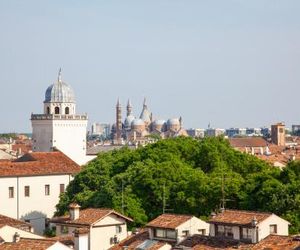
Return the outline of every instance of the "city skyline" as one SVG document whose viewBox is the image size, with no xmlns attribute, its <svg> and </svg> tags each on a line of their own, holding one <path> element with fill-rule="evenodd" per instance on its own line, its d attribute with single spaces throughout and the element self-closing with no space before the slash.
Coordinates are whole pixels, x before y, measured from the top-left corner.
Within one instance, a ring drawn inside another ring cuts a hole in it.
<svg viewBox="0 0 300 250">
<path fill-rule="evenodd" d="M 0 27 L 2 31 L 0 67 L 1 97 L 0 102 L 2 118 L 0 126 L 0 132 L 31 132 L 30 113 L 42 113 L 45 90 L 56 80 L 58 68 L 62 67 L 62 79 L 74 88 L 79 113 L 88 113 L 90 124 L 94 122 L 115 122 L 114 111 L 117 98 L 121 100 L 124 112 L 128 98 L 133 103 L 133 114 L 139 117 L 144 97 L 146 96 L 149 108 L 157 118 L 182 116 L 184 127 L 207 128 L 209 123 L 213 127 L 260 127 L 283 121 L 289 126 L 299 123 L 300 111 L 297 109 L 300 77 L 298 70 L 300 63 L 300 3 L 296 1 L 257 1 L 245 2 L 237 0 L 226 1 L 153 1 L 149 2 L 133 1 L 90 2 L 78 1 L 73 3 L 56 1 L 42 2 L 32 0 L 24 2 L 12 1 L 0 3 Z"/>
</svg>

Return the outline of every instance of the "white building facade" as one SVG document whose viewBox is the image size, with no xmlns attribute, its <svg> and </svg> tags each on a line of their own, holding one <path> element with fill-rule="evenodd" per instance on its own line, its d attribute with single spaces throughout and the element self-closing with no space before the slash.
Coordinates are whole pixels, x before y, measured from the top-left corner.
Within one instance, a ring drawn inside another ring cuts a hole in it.
<svg viewBox="0 0 300 250">
<path fill-rule="evenodd" d="M 80 167 L 74 162 L 60 152 L 50 152 L 46 153 L 34 153 L 28 154 L 18 159 L 18 161 L 6 161 L 0 162 L 0 214 L 25 221 L 32 225 L 35 233 L 42 234 L 47 224 L 47 220 L 53 216 L 61 193 L 63 193 L 75 174 L 80 171 Z"/>
<path fill-rule="evenodd" d="M 86 137 L 88 118 L 86 114 L 82 115 L 76 114 L 76 105 L 74 92 L 70 86 L 61 80 L 61 71 L 60 71 L 56 82 L 48 87 L 45 94 L 44 107 L 44 114 L 31 114 L 32 129 L 33 151 L 40 152 L 49 152 L 56 148 L 61 151 L 73 160 L 80 165 L 84 164 L 92 158 L 87 156 L 86 155 Z"/>
</svg>

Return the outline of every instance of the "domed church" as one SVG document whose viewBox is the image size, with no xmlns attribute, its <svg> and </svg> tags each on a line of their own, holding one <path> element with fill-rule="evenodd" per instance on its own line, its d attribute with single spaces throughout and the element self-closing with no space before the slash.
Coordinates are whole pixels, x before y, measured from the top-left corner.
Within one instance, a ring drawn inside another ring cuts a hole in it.
<svg viewBox="0 0 300 250">
<path fill-rule="evenodd" d="M 139 117 L 135 117 L 133 114 L 132 107 L 130 100 L 129 99 L 126 107 L 127 111 L 126 117 L 124 121 L 122 121 L 122 108 L 119 99 L 118 99 L 116 107 L 116 122 L 113 126 L 112 131 L 114 144 L 120 144 L 125 141 L 126 143 L 139 144 L 146 144 L 152 140 L 150 135 L 157 135 L 162 138 L 166 138 L 180 136 L 187 136 L 187 132 L 183 127 L 182 118 L 176 118 L 168 119 L 167 121 L 158 119 L 153 119 L 153 116 L 149 109 L 145 98 L 144 100 L 142 109 L 141 113 Z"/>
<path fill-rule="evenodd" d="M 70 85 L 62 81 L 61 70 L 60 68 L 57 81 L 48 87 L 45 93 L 44 106 L 44 114 L 32 114 L 31 117 L 32 129 L 33 151 L 46 152 L 52 151 L 55 148 L 61 151 L 78 164 L 81 165 L 90 160 L 88 156 L 86 156 L 86 138 L 88 118 L 86 114 L 82 115 L 76 113 L 76 105 L 74 92 Z"/>
</svg>

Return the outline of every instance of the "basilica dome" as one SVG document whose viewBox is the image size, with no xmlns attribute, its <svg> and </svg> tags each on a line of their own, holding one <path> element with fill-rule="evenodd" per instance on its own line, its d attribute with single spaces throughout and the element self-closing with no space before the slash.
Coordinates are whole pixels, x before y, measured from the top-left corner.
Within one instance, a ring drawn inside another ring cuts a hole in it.
<svg viewBox="0 0 300 250">
<path fill-rule="evenodd" d="M 58 78 L 57 82 L 56 82 L 48 87 L 45 93 L 45 98 L 44 102 L 47 103 L 51 102 L 68 103 L 75 103 L 75 97 L 73 89 L 66 83 L 61 80 L 61 74 L 60 72 Z"/>
<path fill-rule="evenodd" d="M 131 124 L 133 121 L 134 119 L 135 121 L 135 117 L 132 115 L 128 115 L 130 116 L 127 116 L 124 122 L 124 124 L 126 128 L 130 128 Z"/>
</svg>

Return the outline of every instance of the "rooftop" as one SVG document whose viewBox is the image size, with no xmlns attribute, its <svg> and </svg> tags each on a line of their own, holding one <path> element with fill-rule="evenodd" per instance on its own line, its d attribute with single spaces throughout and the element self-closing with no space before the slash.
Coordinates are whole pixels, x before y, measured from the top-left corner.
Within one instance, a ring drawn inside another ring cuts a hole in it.
<svg viewBox="0 0 300 250">
<path fill-rule="evenodd" d="M 30 224 L 23 221 L 19 220 L 9 217 L 8 217 L 4 215 L 0 215 L 0 228 L 6 225 L 11 226 L 17 228 L 31 228 L 31 225 Z"/>
<path fill-rule="evenodd" d="M 12 242 L 0 244 L 0 250 L 33 250 L 31 249 L 38 250 L 45 250 L 47 249 L 56 243 L 57 241 L 49 239 L 28 239 L 22 238 L 17 242 Z"/>
<path fill-rule="evenodd" d="M 0 177 L 13 176 L 24 176 L 43 175 L 66 174 L 74 174 L 80 172 L 80 166 L 68 157 L 58 150 L 54 152 L 37 152 L 29 153 L 24 155 L 18 159 L 13 161 L 0 161 Z"/>
<path fill-rule="evenodd" d="M 54 223 L 67 224 L 74 224 L 84 226 L 89 226 L 99 221 L 105 217 L 111 214 L 124 218 L 125 220 L 132 221 L 132 219 L 121 214 L 111 209 L 103 208 L 86 208 L 88 209 L 81 210 L 79 213 L 79 218 L 74 220 L 70 220 L 70 216 L 65 216 L 53 218 L 51 221 Z"/>
<path fill-rule="evenodd" d="M 249 147 L 264 147 L 268 146 L 268 145 L 267 141 L 260 137 L 252 137 L 248 138 L 248 137 L 246 138 L 229 138 L 229 142 L 231 146 L 236 148 Z"/>
<path fill-rule="evenodd" d="M 176 228 L 185 222 L 189 220 L 193 217 L 192 215 L 188 215 L 172 214 L 162 214 L 153 220 L 149 222 L 146 226 L 149 227 L 156 227 L 163 228 L 174 229 Z"/>
<path fill-rule="evenodd" d="M 213 217 L 209 220 L 209 223 L 222 224 L 227 224 L 248 225 L 249 225 L 249 227 L 254 219 L 259 223 L 267 218 L 272 215 L 272 213 L 262 212 L 251 211 L 239 210 L 231 210 L 227 209 L 220 213 L 219 213 Z"/>
</svg>

